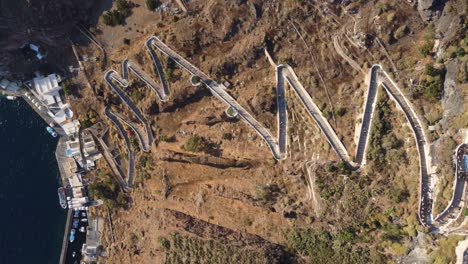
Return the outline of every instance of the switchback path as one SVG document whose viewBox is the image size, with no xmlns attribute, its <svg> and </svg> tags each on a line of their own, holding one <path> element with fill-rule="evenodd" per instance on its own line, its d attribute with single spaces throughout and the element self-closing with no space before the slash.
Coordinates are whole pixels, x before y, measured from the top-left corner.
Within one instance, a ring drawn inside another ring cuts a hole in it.
<svg viewBox="0 0 468 264">
<path fill-rule="evenodd" d="M 115 125 L 120 135 L 123 137 L 126 144 L 127 152 L 128 156 L 128 160 L 127 177 L 126 176 L 127 181 L 126 185 L 130 188 L 133 186 L 134 176 L 134 166 L 135 168 L 134 159 L 134 154 L 131 148 L 130 141 L 128 134 L 127 134 L 115 113 L 114 113 L 107 107 L 105 107 L 104 113 L 106 117 L 108 117 L 111 122 Z"/>
<path fill-rule="evenodd" d="M 457 147 L 454 155 L 455 173 L 454 177 L 455 177 L 454 187 L 451 201 L 444 211 L 439 214 L 435 219 L 435 225 L 439 227 L 442 230 L 449 226 L 462 213 L 464 201 L 463 202 L 463 197 L 465 194 L 466 189 L 468 172 L 465 166 L 464 161 L 464 157 L 468 155 L 468 144 L 462 144 Z"/>
<path fill-rule="evenodd" d="M 337 135 L 300 81 L 291 67 L 285 64 L 275 65 L 277 83 L 276 87 L 278 108 L 277 115 L 278 122 L 277 137 L 274 137 L 266 127 L 258 121 L 229 94 L 225 86 L 216 82 L 203 72 L 167 46 L 158 38 L 154 36 L 147 39 L 145 44 L 151 56 L 162 85 L 162 89 L 142 71 L 126 60 L 122 63 L 122 78 L 113 70 L 108 71 L 105 76 L 105 80 L 132 110 L 142 123 L 147 124 L 146 120 L 136 107 L 122 90 L 114 85 L 111 80 L 115 81 L 124 87 L 128 87 L 128 74 L 129 70 L 146 83 L 158 96 L 161 101 L 167 100 L 169 88 L 168 83 L 163 73 L 161 63 L 153 47 L 169 57 L 182 68 L 194 76 L 198 76 L 201 82 L 205 84 L 214 96 L 227 106 L 237 111 L 239 117 L 243 120 L 261 136 L 270 149 L 275 159 L 282 160 L 286 158 L 287 144 L 287 131 L 288 119 L 285 94 L 285 83 L 287 82 L 299 98 L 304 107 L 320 129 L 338 157 L 358 170 L 365 162 L 365 155 L 371 129 L 371 125 L 377 97 L 377 88 L 381 85 L 404 113 L 413 131 L 419 155 L 420 165 L 420 191 L 419 218 L 421 223 L 426 226 L 432 224 L 431 206 L 432 202 L 429 191 L 430 183 L 427 164 L 427 140 L 419 118 L 409 102 L 396 84 L 378 64 L 372 66 L 369 73 L 367 93 L 364 103 L 364 111 L 354 160 L 349 156 L 348 152 Z M 273 62 L 270 56 L 269 61 Z"/>
<path fill-rule="evenodd" d="M 144 127 L 144 133 L 142 132 L 134 126 L 129 124 L 130 122 L 123 118 L 119 118 L 124 122 L 132 128 L 138 135 L 139 139 L 142 144 L 142 149 L 145 151 L 149 151 L 150 147 L 154 140 L 153 135 L 150 124 L 143 114 L 131 99 L 119 86 L 114 84 L 113 81 L 117 82 L 121 86 L 125 88 L 128 87 L 129 73 L 130 70 L 136 74 L 136 76 L 143 80 L 148 85 L 154 89 L 158 89 L 155 83 L 141 71 L 132 65 L 127 59 L 122 62 L 122 77 L 114 70 L 110 70 L 106 72 L 104 79 L 110 88 L 122 99 L 123 103 L 127 105 Z"/>
</svg>

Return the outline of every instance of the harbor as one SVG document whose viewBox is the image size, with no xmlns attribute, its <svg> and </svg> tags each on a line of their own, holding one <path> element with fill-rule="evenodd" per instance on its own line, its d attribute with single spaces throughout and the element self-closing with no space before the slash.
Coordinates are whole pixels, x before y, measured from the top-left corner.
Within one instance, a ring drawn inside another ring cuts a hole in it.
<svg viewBox="0 0 468 264">
<path fill-rule="evenodd" d="M 8 216 L 0 219 L 0 223 L 4 228 L 0 234 L 0 247 L 3 251 L 0 255 L 0 263 L 38 263 L 58 263 L 60 255 L 60 250 L 66 217 L 66 211 L 61 208 L 58 202 L 57 189 L 60 185 L 60 180 L 54 152 L 57 140 L 49 135 L 44 128 L 44 123 L 28 105 L 21 99 L 12 101 L 0 96 L 0 135 L 3 139 L 1 145 L 0 156 L 2 160 L 0 167 L 2 174 L 2 183 L 0 187 L 0 206 L 5 209 Z M 38 243 L 38 240 L 44 240 L 48 243 Z"/>
<path fill-rule="evenodd" d="M 63 80 L 57 74 L 50 74 L 46 76 L 38 75 L 32 80 L 23 83 L 4 80 L 0 82 L 0 94 L 4 95 L 7 100 L 15 100 L 22 98 L 36 113 L 45 123 L 44 129 L 52 139 L 58 137 L 55 153 L 59 174 L 58 181 L 60 185 L 55 193 L 57 204 L 63 209 L 67 209 L 67 219 L 64 227 L 59 264 L 74 263 L 84 263 L 82 250 L 86 251 L 87 259 L 96 259 L 97 250 L 91 251 L 86 247 L 86 238 L 88 234 L 88 207 L 100 205 L 101 201 L 93 201 L 89 199 L 86 185 L 83 180 L 84 175 L 89 171 L 95 168 L 95 161 L 102 157 L 95 143 L 91 133 L 81 129 L 79 121 L 75 117 L 68 104 L 63 99 L 62 88 L 59 83 Z M 97 226 L 91 235 L 96 236 Z M 95 249 L 97 245 L 95 238 L 93 242 Z"/>
</svg>

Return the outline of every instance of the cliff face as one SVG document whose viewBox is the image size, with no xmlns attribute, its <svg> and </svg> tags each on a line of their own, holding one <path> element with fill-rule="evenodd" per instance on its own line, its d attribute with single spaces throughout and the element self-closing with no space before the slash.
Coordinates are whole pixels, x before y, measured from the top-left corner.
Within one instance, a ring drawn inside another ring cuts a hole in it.
<svg viewBox="0 0 468 264">
<path fill-rule="evenodd" d="M 87 10 L 95 1 L 65 0 L 0 0 L 0 55 L 3 59 L 0 63 L 0 74 L 5 75 L 12 72 L 11 65 L 15 58 L 14 52 L 25 44 L 34 43 L 44 47 L 59 46 L 67 41 L 67 35 L 76 23 L 87 18 Z"/>
<path fill-rule="evenodd" d="M 419 0 L 418 3 L 418 11 L 422 19 L 427 22 L 432 20 L 435 15 L 436 17 L 438 10 L 439 12 L 444 9 L 443 8 L 445 4 L 446 0 Z"/>
</svg>

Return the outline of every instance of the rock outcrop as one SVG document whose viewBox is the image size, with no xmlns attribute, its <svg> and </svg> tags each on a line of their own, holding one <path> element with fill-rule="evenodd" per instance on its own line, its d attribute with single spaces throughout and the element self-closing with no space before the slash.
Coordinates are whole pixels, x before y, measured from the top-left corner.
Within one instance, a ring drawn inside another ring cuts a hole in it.
<svg viewBox="0 0 468 264">
<path fill-rule="evenodd" d="M 443 8 L 444 4 L 445 4 L 445 0 L 419 0 L 418 3 L 418 11 L 422 19 L 427 22 L 433 20 L 434 17 L 438 15 Z"/>
</svg>

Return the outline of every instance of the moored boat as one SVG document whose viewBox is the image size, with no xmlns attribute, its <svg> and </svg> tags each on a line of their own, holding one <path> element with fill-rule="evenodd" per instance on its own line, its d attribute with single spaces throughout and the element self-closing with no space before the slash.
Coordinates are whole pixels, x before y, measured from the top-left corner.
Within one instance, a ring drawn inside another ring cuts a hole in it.
<svg viewBox="0 0 468 264">
<path fill-rule="evenodd" d="M 67 207 L 66 197 L 65 193 L 65 189 L 63 187 L 59 187 L 61 188 L 58 188 L 58 193 L 60 206 L 64 209 L 68 208 Z"/>
<path fill-rule="evenodd" d="M 71 229 L 70 235 L 69 238 L 70 243 L 72 243 L 74 241 L 75 237 L 74 234 L 75 236 L 75 229 Z"/>
<path fill-rule="evenodd" d="M 46 128 L 47 132 L 53 136 L 53 137 L 57 137 L 57 134 L 51 127 L 47 126 Z"/>
</svg>

